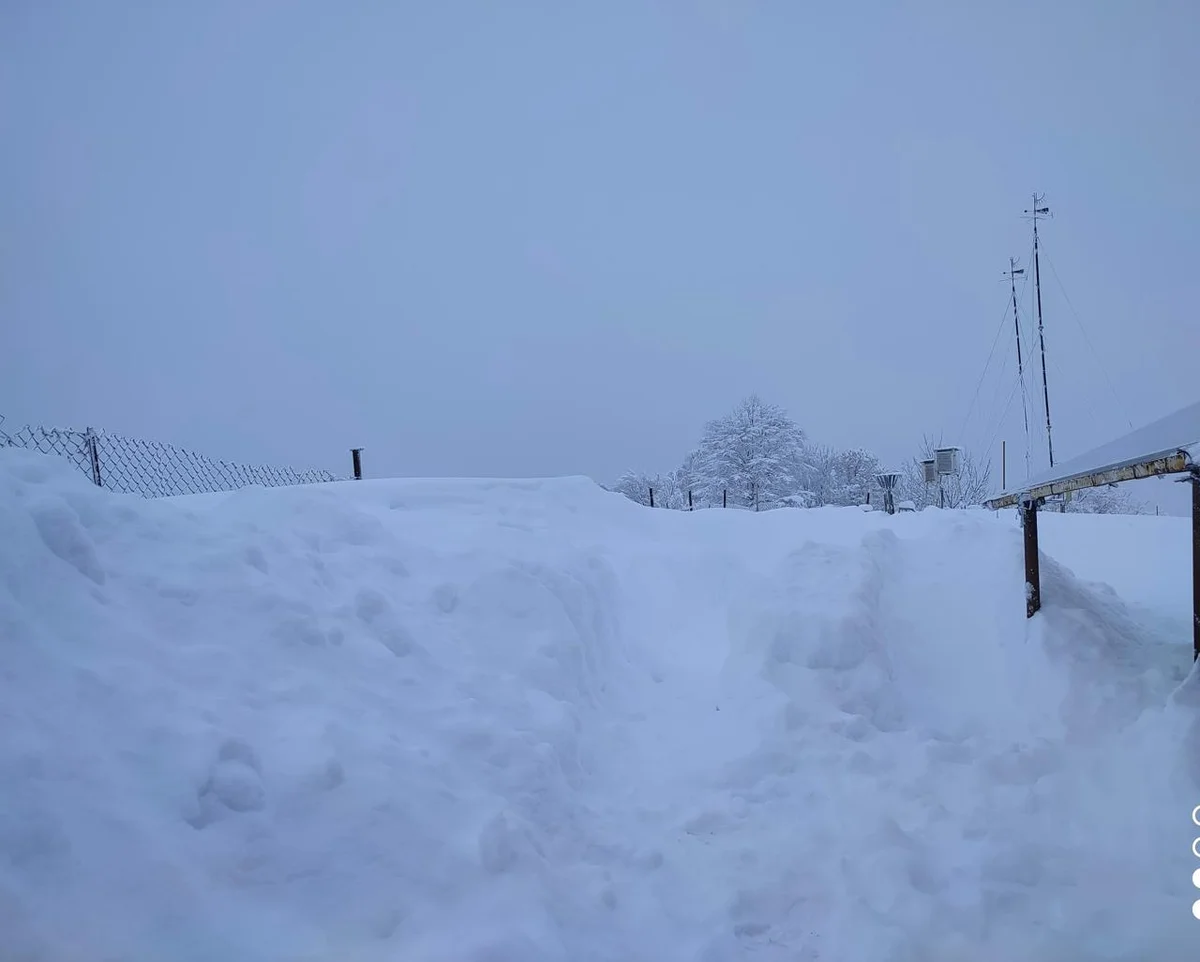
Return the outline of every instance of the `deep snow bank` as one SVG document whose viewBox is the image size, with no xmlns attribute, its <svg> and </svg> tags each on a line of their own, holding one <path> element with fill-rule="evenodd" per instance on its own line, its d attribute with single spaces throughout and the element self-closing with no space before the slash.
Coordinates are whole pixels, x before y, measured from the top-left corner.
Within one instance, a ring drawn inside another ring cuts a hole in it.
<svg viewBox="0 0 1200 962">
<path fill-rule="evenodd" d="M 365 482 L 152 503 L 92 489 L 59 460 L 0 450 L 0 958 L 30 960 L 409 960 L 494 962 L 772 959 L 889 960 L 1194 959 L 1200 926 L 1191 916 L 1191 807 L 1200 803 L 1198 696 L 1179 686 L 1188 640 L 1156 637 L 1117 594 L 1045 559 L 1046 611 L 1030 625 L 1022 618 L 1019 534 L 1008 516 L 935 512 L 892 518 L 850 510 L 680 513 L 642 509 L 583 480 Z M 1186 574 L 1153 543 L 1139 554 L 1186 590 Z"/>
</svg>

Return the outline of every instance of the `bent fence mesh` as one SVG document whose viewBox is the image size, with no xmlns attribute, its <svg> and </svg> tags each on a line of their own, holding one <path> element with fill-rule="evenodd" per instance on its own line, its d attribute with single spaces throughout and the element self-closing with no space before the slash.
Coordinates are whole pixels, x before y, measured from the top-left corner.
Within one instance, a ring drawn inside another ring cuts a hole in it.
<svg viewBox="0 0 1200 962">
<path fill-rule="evenodd" d="M 135 494 L 150 498 L 228 491 L 252 485 L 281 486 L 321 483 L 340 480 L 330 472 L 243 464 L 216 460 L 167 444 L 88 430 L 83 431 L 24 426 L 8 434 L 0 426 L 0 446 L 20 447 L 66 458 L 97 485 L 116 492 Z"/>
</svg>

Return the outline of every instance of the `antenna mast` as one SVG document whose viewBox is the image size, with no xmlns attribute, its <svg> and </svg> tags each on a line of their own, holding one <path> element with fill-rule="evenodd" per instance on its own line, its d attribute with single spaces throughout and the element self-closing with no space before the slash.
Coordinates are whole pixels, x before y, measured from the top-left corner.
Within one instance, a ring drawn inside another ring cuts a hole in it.
<svg viewBox="0 0 1200 962">
<path fill-rule="evenodd" d="M 1016 260 L 1010 257 L 1010 271 L 1006 272 L 1010 280 L 1018 365 L 1018 374 L 1021 388 L 1025 435 L 1025 446 L 1026 478 L 1030 477 L 1031 473 L 1030 464 L 1030 440 L 1027 391 L 1024 379 L 1021 336 L 1019 321 L 1018 305 L 1015 287 L 1015 277 L 1025 273 L 1024 269 L 1015 268 Z"/>
<path fill-rule="evenodd" d="M 1046 369 L 1044 335 L 1040 289 L 1039 245 L 1037 223 L 1039 216 L 1050 216 L 1050 207 L 1041 205 L 1046 195 L 1039 195 L 1035 192 L 1033 196 L 1033 208 L 1023 212 L 1033 221 L 1035 286 L 1039 337 L 1042 367 L 1044 399 L 1046 414 L 1047 437 L 1050 467 L 1054 467 L 1054 462 Z"/>
</svg>

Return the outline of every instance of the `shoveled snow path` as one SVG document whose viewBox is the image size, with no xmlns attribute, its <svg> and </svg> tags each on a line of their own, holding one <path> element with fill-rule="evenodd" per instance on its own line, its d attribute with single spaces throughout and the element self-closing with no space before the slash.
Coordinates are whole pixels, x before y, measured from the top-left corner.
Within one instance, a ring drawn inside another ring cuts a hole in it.
<svg viewBox="0 0 1200 962">
<path fill-rule="evenodd" d="M 1008 958 L 1010 953 L 1076 952 L 1087 958 L 1124 957 L 1111 915 L 1128 895 L 1114 892 L 1104 852 L 1072 856 L 1062 821 L 1095 805 L 1073 765 L 1105 752 L 1088 734 L 1130 738 L 1124 727 L 1169 694 L 1173 680 L 1155 674 L 1153 662 L 1125 665 L 1119 652 L 1097 673 L 1094 652 L 1063 651 L 1063 660 L 1080 678 L 1051 664 L 1035 637 L 1015 646 L 999 643 L 994 626 L 1014 627 L 1011 607 L 1020 590 L 1019 536 L 967 514 L 932 531 L 918 525 L 902 538 L 889 529 L 867 532 L 857 547 L 808 544 L 780 559 L 774 579 L 724 578 L 737 592 L 701 591 L 705 605 L 671 605 L 669 591 L 639 614 L 625 608 L 631 650 L 656 652 L 660 660 L 628 692 L 616 751 L 607 751 L 609 789 L 597 789 L 631 865 L 652 871 L 637 896 L 679 926 L 678 958 L 821 959 L 870 956 L 886 938 L 889 958 Z M 1155 916 L 1179 910 L 1179 891 L 1165 879 L 1144 877 L 1138 903 Z M 1146 875 L 1153 874 L 1154 850 L 1176 833 L 1143 827 Z M 1113 648 L 1136 647 L 1136 624 L 1117 621 Z M 1151 791 L 1138 797 L 1142 818 L 1170 807 Z M 1048 560 L 1050 582 L 1061 583 L 1064 575 Z M 1167 941 L 1187 931 L 1181 915 Z M 1118 812 L 1099 822 L 1124 823 Z"/>
</svg>

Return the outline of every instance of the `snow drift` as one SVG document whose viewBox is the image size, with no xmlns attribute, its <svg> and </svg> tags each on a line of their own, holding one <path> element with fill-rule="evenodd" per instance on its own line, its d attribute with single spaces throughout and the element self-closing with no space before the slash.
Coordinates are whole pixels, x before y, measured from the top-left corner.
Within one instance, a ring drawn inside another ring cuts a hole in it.
<svg viewBox="0 0 1200 962">
<path fill-rule="evenodd" d="M 1090 572 L 1117 587 L 1082 581 L 1054 559 L 1107 518 L 1052 518 L 1044 522 L 1044 612 L 1030 623 L 1023 618 L 1020 537 L 1011 516 L 936 510 L 892 517 L 850 509 L 689 513 L 646 510 L 583 480 L 363 482 L 148 502 L 95 490 L 61 461 L 5 449 L 0 461 L 0 959 L 25 962 L 298 962 L 402 959 L 417 962 L 721 962 L 740 959 L 916 962 L 1195 959 L 1200 926 L 1192 916 L 1191 808 L 1200 803 L 1200 687 L 1171 599 L 1187 604 L 1183 522 L 1127 524 L 1109 546 L 1113 563 L 1158 566 L 1156 575 Z M 1153 597 L 1125 597 L 1126 586 L 1154 586 Z"/>
</svg>

